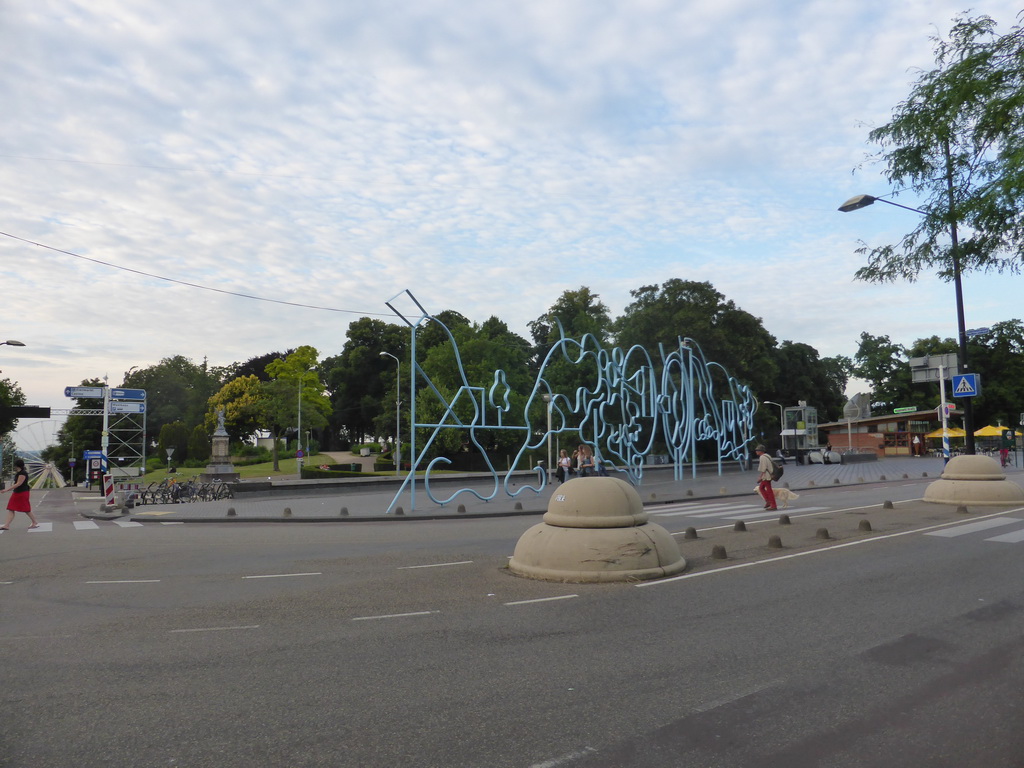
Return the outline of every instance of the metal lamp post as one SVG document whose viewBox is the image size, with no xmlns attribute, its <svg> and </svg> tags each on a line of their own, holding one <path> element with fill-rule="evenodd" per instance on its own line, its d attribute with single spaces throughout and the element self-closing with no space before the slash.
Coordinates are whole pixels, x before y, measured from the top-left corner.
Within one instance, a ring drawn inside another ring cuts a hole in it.
<svg viewBox="0 0 1024 768">
<path fill-rule="evenodd" d="M 552 398 L 551 394 L 547 393 L 542 396 L 546 406 L 547 428 L 547 468 L 549 481 L 553 472 L 551 431 L 552 427 Z"/>
<path fill-rule="evenodd" d="M 400 399 L 401 383 L 401 365 L 398 357 L 386 351 L 381 351 L 379 356 L 392 358 L 396 363 L 396 422 L 395 469 L 396 475 L 400 475 L 401 466 L 400 461 L 401 451 L 400 428 L 400 409 L 401 403 Z"/>
<path fill-rule="evenodd" d="M 964 372 L 969 371 L 966 325 L 965 323 L 957 225 L 951 216 L 949 227 L 951 242 L 951 254 L 956 305 L 960 361 Z M 837 209 L 843 213 L 861 209 L 878 201 L 923 215 L 927 215 L 925 211 L 896 203 L 885 199 L 863 194 L 849 199 Z M 973 404 L 970 398 L 963 398 L 965 436 L 965 452 L 970 455 L 975 454 Z M 953 190 L 950 183 L 949 193 L 950 201 L 950 213 L 953 213 Z"/>
<path fill-rule="evenodd" d="M 784 411 L 783 407 L 780 403 L 765 400 L 763 402 L 767 405 L 774 405 L 780 408 L 780 435 L 781 447 L 784 452 L 786 445 L 785 444 L 784 433 L 785 429 L 784 416 Z"/>
</svg>

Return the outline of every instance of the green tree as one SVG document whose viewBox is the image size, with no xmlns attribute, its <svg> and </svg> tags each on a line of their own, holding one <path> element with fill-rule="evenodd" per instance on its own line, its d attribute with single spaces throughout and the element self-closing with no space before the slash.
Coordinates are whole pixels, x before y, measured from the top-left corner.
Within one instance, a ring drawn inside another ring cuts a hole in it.
<svg viewBox="0 0 1024 768">
<path fill-rule="evenodd" d="M 784 405 L 795 405 L 801 400 L 818 409 L 819 421 L 828 421 L 840 418 L 845 400 L 844 392 L 852 364 L 847 358 L 819 358 L 817 350 L 806 344 L 785 340 L 774 353 L 777 369 L 781 372 L 774 389 L 772 399 Z"/>
<path fill-rule="evenodd" d="M 596 362 L 590 357 L 579 363 L 572 362 L 577 358 L 576 348 L 568 347 L 569 359 L 563 353 L 547 358 L 552 347 L 559 339 L 559 322 L 566 337 L 578 341 L 589 333 L 603 346 L 607 346 L 610 341 L 612 322 L 607 306 L 587 286 L 581 286 L 578 290 L 565 290 L 546 313 L 528 324 L 534 344 L 532 352 L 531 369 L 536 374 L 540 373 L 540 366 L 548 361 L 542 375 L 554 392 L 571 398 L 579 387 L 593 386 L 597 376 Z"/>
<path fill-rule="evenodd" d="M 670 279 L 661 286 L 650 285 L 629 291 L 634 299 L 614 325 L 618 346 L 625 348 L 635 345 L 645 347 L 657 363 L 658 357 L 658 343 L 664 344 L 668 352 L 676 349 L 678 337 L 690 337 L 699 344 L 707 359 L 725 367 L 729 374 L 748 385 L 756 392 L 771 392 L 777 377 L 777 370 L 773 352 L 776 344 L 774 337 L 765 330 L 760 319 L 739 308 L 716 290 L 710 283 Z"/>
<path fill-rule="evenodd" d="M 446 401 L 452 402 L 461 386 L 480 387 L 483 395 L 476 393 L 476 401 L 485 411 L 486 424 L 498 424 L 499 408 L 508 408 L 500 412 L 502 425 L 524 425 L 523 413 L 527 396 L 533 381 L 528 365 L 532 347 L 527 340 L 509 330 L 504 322 L 493 316 L 481 324 L 456 324 L 452 331 L 462 365 L 461 373 L 452 342 L 433 344 L 422 364 L 423 370 Z M 437 423 L 444 415 L 446 407 L 428 387 L 420 386 L 417 398 L 417 416 L 420 421 Z M 521 443 L 523 434 L 519 431 L 494 429 L 477 431 L 478 438 L 485 449 L 510 448 Z M 461 451 L 468 441 L 468 432 L 461 430 L 442 430 L 433 444 L 433 452 L 449 455 Z M 471 395 L 463 393 L 455 403 L 454 411 L 465 424 L 471 423 L 475 409 Z M 545 418 L 542 404 L 537 413 L 531 414 L 533 423 L 543 423 Z M 429 430 L 421 431 L 419 446 L 423 446 Z M 450 418 L 444 423 L 455 423 Z"/>
<path fill-rule="evenodd" d="M 1018 319 L 995 323 L 988 334 L 971 340 L 972 369 L 981 375 L 981 394 L 975 408 L 975 428 L 1001 423 L 1005 426 L 1016 426 L 1024 409 L 1024 323 Z"/>
<path fill-rule="evenodd" d="M 888 336 L 876 336 L 862 332 L 855 359 L 854 375 L 869 382 L 871 386 L 872 407 L 882 411 L 890 411 L 894 408 L 913 404 L 914 394 L 910 369 L 908 350 L 902 346 L 891 341 Z"/>
<path fill-rule="evenodd" d="M 101 415 L 91 415 L 73 414 L 68 417 L 57 433 L 57 443 L 45 449 L 42 454 L 43 459 L 54 464 L 64 477 L 71 478 L 69 458 L 76 457 L 76 467 L 82 467 L 82 463 L 78 461 L 86 450 L 98 451 L 102 449 L 102 431 L 103 419 Z M 102 411 L 104 403 L 102 398 L 78 399 L 74 401 L 73 409 Z M 104 387 L 104 382 L 99 379 L 88 379 L 81 382 L 80 387 Z M 83 477 L 83 472 L 88 472 L 79 468 L 79 477 Z"/>
<path fill-rule="evenodd" d="M 188 457 L 193 462 L 203 462 L 209 459 L 212 451 L 211 436 L 204 425 L 200 424 L 194 427 L 190 434 L 188 444 Z"/>
<path fill-rule="evenodd" d="M 18 384 L 8 378 L 4 378 L 0 380 L 0 407 L 9 407 L 25 405 L 25 396 Z M 0 414 L 0 435 L 6 434 L 13 431 L 17 425 L 18 419 Z"/>
<path fill-rule="evenodd" d="M 267 365 L 278 359 L 285 359 L 289 355 L 296 351 L 292 348 L 282 352 L 272 352 L 253 357 L 246 361 L 241 363 L 237 363 L 230 366 L 231 372 L 231 378 L 236 378 L 250 376 L 254 376 L 261 381 L 269 381 L 270 377 L 266 372 Z"/>
<path fill-rule="evenodd" d="M 402 364 L 402 389 L 406 392 L 409 372 L 407 344 L 409 329 L 376 319 L 363 317 L 350 324 L 346 334 L 346 342 L 340 354 L 324 360 L 320 367 L 332 407 L 329 425 L 336 441 L 357 442 L 374 433 L 375 429 L 393 430 L 397 380 L 397 367 L 394 360 L 381 354 L 386 352 L 395 356 Z M 400 400 L 408 400 L 404 395 Z"/>
<path fill-rule="evenodd" d="M 909 190 L 922 201 L 917 226 L 896 245 L 860 248 L 869 262 L 856 273 L 859 278 L 872 281 L 914 280 L 922 270 L 937 268 L 941 276 L 953 280 L 954 268 L 951 250 L 956 244 L 959 266 L 964 270 L 1018 271 L 1024 261 L 1024 97 L 1024 32 L 1019 25 L 1000 37 L 990 16 L 955 18 L 948 40 L 934 39 L 936 67 L 920 75 L 907 98 L 898 105 L 890 122 L 871 131 L 868 139 L 883 148 L 875 158 L 886 165 L 886 175 L 897 191 Z M 957 230 L 966 224 L 966 237 Z"/>
<path fill-rule="evenodd" d="M 183 465 L 188 458 L 188 444 L 191 431 L 183 421 L 167 423 L 160 429 L 158 444 L 159 456 L 165 457 L 169 448 L 174 450 L 169 460 L 171 464 Z"/>
<path fill-rule="evenodd" d="M 146 426 L 149 434 L 159 434 L 165 424 L 181 421 L 190 428 L 204 421 L 208 400 L 221 386 L 224 369 L 210 368 L 205 360 L 199 365 L 180 354 L 162 360 L 156 365 L 127 373 L 124 378 L 124 386 L 145 389 L 147 393 L 146 410 Z"/>
<path fill-rule="evenodd" d="M 263 427 L 265 406 L 265 394 L 260 380 L 254 374 L 234 378 L 225 383 L 218 392 L 209 398 L 204 430 L 207 435 L 211 435 L 217 425 L 217 411 L 223 409 L 225 414 L 225 429 L 232 441 L 240 441 L 250 436 Z"/>
<path fill-rule="evenodd" d="M 266 427 L 271 431 L 274 445 L 273 452 L 274 471 L 279 471 L 278 439 L 290 428 L 296 428 L 301 420 L 302 431 L 320 429 L 327 424 L 331 408 L 330 400 L 324 392 L 324 386 L 320 379 L 318 364 L 318 352 L 313 346 L 303 345 L 285 358 L 272 361 L 265 368 L 271 380 L 262 384 L 266 402 L 264 414 Z"/>
</svg>

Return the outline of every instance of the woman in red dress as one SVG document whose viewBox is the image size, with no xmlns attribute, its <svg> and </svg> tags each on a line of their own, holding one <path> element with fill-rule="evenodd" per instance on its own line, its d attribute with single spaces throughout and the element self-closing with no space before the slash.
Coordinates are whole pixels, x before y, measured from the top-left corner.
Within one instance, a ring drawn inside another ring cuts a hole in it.
<svg viewBox="0 0 1024 768">
<path fill-rule="evenodd" d="M 31 523 L 28 530 L 37 529 L 39 525 L 31 509 L 29 494 L 30 488 L 28 482 L 29 478 L 23 459 L 16 459 L 14 463 L 15 473 L 15 482 L 8 491 L 11 495 L 7 507 L 8 513 L 7 520 L 0 530 L 8 530 L 16 512 L 23 512 L 29 516 Z"/>
</svg>

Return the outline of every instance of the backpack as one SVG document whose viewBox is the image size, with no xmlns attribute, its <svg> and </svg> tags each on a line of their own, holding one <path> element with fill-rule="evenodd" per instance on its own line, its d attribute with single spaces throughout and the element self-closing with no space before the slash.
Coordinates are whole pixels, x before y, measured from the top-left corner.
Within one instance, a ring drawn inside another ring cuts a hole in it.
<svg viewBox="0 0 1024 768">
<path fill-rule="evenodd" d="M 784 467 L 779 463 L 769 457 L 772 465 L 771 473 L 771 477 L 772 481 L 777 481 L 783 476 L 784 472 Z"/>
</svg>

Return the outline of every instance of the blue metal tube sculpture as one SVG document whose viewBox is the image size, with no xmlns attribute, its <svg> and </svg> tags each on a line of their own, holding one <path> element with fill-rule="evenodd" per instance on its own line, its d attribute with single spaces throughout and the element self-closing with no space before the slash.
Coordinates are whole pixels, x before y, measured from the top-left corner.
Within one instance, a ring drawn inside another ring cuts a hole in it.
<svg viewBox="0 0 1024 768">
<path fill-rule="evenodd" d="M 707 361 L 696 340 L 680 337 L 676 349 L 667 352 L 660 344 L 658 366 L 642 346 L 606 350 L 591 333 L 578 340 L 567 337 L 556 317 L 559 337 L 544 359 L 523 410 L 521 423 L 507 423 L 512 407 L 504 371 L 496 370 L 489 389 L 469 382 L 454 336 L 442 322 L 428 313 L 407 289 L 385 303 L 410 327 L 410 409 L 411 445 L 410 468 L 387 510 L 389 514 L 408 487 L 411 510 L 416 508 L 416 473 L 442 429 L 463 430 L 466 442 L 483 456 L 489 475 L 488 490 L 462 486 L 442 499 L 431 488 L 431 472 L 452 462 L 440 456 L 427 463 L 422 481 L 428 499 L 442 506 L 467 492 L 486 503 L 502 492 L 512 498 L 526 491 L 541 493 L 548 481 L 546 469 L 536 467 L 536 484 L 520 481 L 514 490 L 513 471 L 527 455 L 544 447 L 550 436 L 574 435 L 592 450 L 599 465 L 615 472 L 635 485 L 641 484 L 645 467 L 659 440 L 668 447 L 676 481 L 682 480 L 687 460 L 695 477 L 698 441 L 710 441 L 716 445 L 718 473 L 722 472 L 722 461 L 746 462 L 753 437 L 753 417 L 758 404 L 748 387 L 735 380 L 721 364 Z M 417 362 L 416 334 L 429 322 L 441 327 L 452 346 L 460 384 L 453 396 L 446 397 Z M 523 434 L 518 450 L 503 478 L 493 465 L 479 434 L 484 430 L 514 431 Z M 570 393 L 555 392 L 544 375 L 555 360 L 592 367 L 596 372 L 594 380 Z M 434 422 L 417 421 L 417 390 L 419 381 L 439 402 L 443 414 Z M 530 419 L 542 401 L 551 413 L 551 428 L 536 429 Z M 462 402 L 473 404 L 470 418 L 459 417 L 457 407 Z M 418 429 L 432 430 L 421 449 L 416 447 Z M 399 299 L 412 302 L 413 311 L 396 309 Z M 716 394 L 716 385 L 721 385 L 724 395 Z"/>
</svg>

